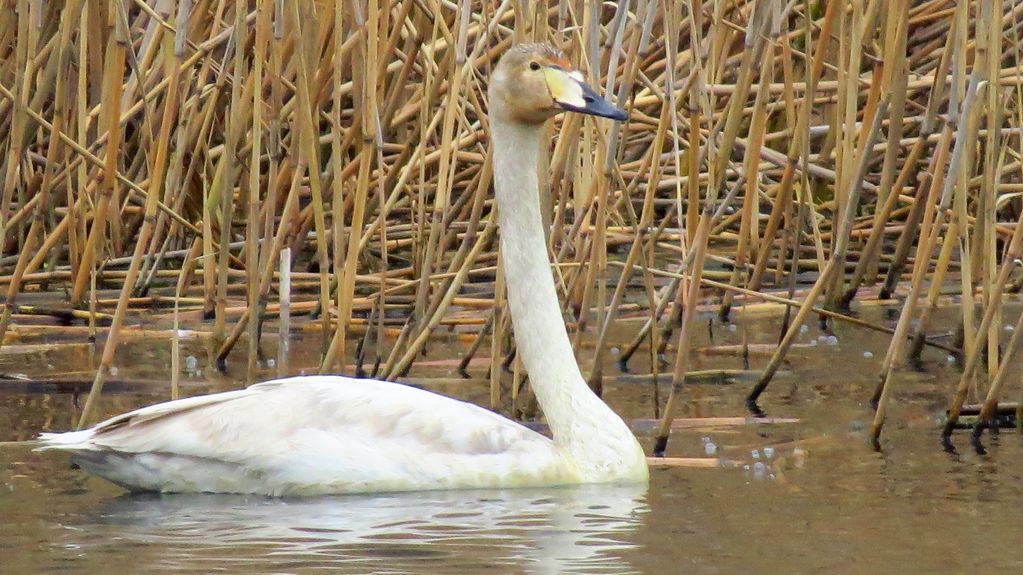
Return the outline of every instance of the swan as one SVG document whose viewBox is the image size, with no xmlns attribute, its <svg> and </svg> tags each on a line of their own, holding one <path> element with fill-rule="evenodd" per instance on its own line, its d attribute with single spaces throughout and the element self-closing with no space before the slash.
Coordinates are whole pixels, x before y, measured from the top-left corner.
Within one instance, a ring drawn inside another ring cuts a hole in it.
<svg viewBox="0 0 1023 575">
<path fill-rule="evenodd" d="M 646 484 L 649 476 L 644 451 L 623 420 L 589 389 L 581 375 L 564 325 L 548 259 L 538 197 L 537 168 L 545 121 L 565 110 L 623 121 L 625 113 L 599 96 L 558 50 L 542 43 L 511 46 L 493 70 L 488 91 L 496 193 L 508 300 L 518 349 L 552 433 L 552 439 L 476 405 L 398 383 L 326 375 L 294 377 L 259 383 L 244 389 L 170 401 L 118 415 L 83 431 L 41 434 L 39 450 L 64 450 L 78 466 L 132 491 L 238 493 L 277 496 L 565 485 L 595 483 Z"/>
</svg>

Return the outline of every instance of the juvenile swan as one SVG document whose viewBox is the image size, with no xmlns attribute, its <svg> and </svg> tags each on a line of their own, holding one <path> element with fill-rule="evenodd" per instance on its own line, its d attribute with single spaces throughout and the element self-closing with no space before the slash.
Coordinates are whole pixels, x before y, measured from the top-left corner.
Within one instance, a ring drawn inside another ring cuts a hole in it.
<svg viewBox="0 0 1023 575">
<path fill-rule="evenodd" d="M 544 122 L 564 110 L 623 120 L 626 114 L 605 101 L 583 82 L 558 50 L 537 43 L 512 47 L 494 69 L 488 92 L 502 253 L 516 342 L 538 401 L 550 425 L 553 440 L 473 404 L 394 383 L 334 376 L 305 376 L 265 382 L 240 390 L 170 401 L 116 416 L 84 431 L 41 435 L 42 448 L 69 451 L 74 463 L 132 491 L 242 493 L 276 495 L 321 494 L 560 485 L 604 482 L 645 483 L 649 477 L 643 450 L 622 419 L 589 390 L 578 369 L 563 322 L 547 255 L 538 199 L 537 167 Z"/>
</svg>

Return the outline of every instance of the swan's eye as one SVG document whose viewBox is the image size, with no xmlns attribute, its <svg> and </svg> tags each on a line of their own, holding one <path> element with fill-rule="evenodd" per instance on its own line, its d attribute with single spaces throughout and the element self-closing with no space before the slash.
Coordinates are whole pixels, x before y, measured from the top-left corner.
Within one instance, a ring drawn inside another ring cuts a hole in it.
<svg viewBox="0 0 1023 575">
<path fill-rule="evenodd" d="M 529 66 L 531 70 L 536 71 L 540 70 L 541 66 L 538 62 L 532 61 L 534 62 L 530 62 Z"/>
</svg>

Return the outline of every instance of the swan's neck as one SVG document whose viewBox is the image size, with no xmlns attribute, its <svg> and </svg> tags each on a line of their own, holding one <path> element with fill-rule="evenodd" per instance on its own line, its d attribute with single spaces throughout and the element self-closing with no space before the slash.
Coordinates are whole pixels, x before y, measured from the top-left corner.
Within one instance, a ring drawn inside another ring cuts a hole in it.
<svg viewBox="0 0 1023 575">
<path fill-rule="evenodd" d="M 503 120 L 498 116 L 491 121 L 496 196 L 498 201 L 501 236 L 501 251 L 517 350 L 529 375 L 530 382 L 552 431 L 555 443 L 567 450 L 571 456 L 603 468 L 624 463 L 615 459 L 622 458 L 632 465 L 637 452 L 642 459 L 642 450 L 623 421 L 590 390 L 580 373 L 564 323 L 553 280 L 542 226 L 538 194 L 537 164 L 541 142 L 542 125 L 529 125 Z"/>
</svg>

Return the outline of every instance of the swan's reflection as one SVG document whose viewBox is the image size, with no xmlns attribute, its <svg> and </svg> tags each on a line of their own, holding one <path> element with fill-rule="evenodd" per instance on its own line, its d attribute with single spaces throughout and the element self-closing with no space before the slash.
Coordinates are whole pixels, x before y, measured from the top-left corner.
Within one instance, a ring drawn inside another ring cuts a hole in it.
<svg viewBox="0 0 1023 575">
<path fill-rule="evenodd" d="M 647 509 L 644 487 L 608 486 L 586 486 L 550 489 L 429 492 L 302 499 L 277 499 L 216 495 L 121 496 L 107 503 L 81 525 L 68 526 L 67 538 L 98 529 L 109 536 L 98 546 L 94 538 L 84 546 L 93 548 L 126 544 L 140 546 L 138 560 L 157 562 L 153 567 L 205 572 L 213 567 L 244 572 L 292 570 L 320 567 L 357 572 L 478 572 L 486 568 L 544 573 L 618 573 L 632 571 L 620 552 L 632 547 L 631 536 Z"/>
</svg>

